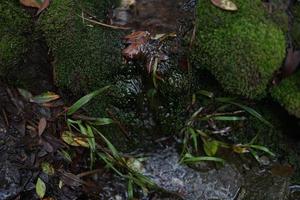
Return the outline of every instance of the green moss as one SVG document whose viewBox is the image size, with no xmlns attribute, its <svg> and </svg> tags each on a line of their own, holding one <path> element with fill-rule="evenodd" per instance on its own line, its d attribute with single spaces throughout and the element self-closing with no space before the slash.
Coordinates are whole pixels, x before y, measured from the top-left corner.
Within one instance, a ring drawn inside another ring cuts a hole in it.
<svg viewBox="0 0 300 200">
<path fill-rule="evenodd" d="M 74 93 L 86 93 L 101 87 L 112 83 L 112 80 L 122 64 L 121 55 L 121 48 L 119 43 L 119 39 L 123 33 L 102 27 L 96 26 L 91 27 L 89 23 L 84 21 L 79 17 L 81 13 L 81 5 L 84 10 L 96 9 L 101 10 L 106 10 L 104 7 L 94 3 L 95 1 L 84 1 L 79 7 L 79 3 L 71 0 L 58 0 L 53 2 L 47 12 L 44 13 L 39 22 L 44 33 L 49 46 L 50 47 L 55 58 L 54 68 L 55 74 L 55 80 L 58 86 L 64 88 L 71 90 Z M 106 3 L 109 1 L 101 1 Z"/>
<path fill-rule="evenodd" d="M 0 42 L 0 76 L 6 76 L 9 71 L 21 60 L 23 55 L 26 50 L 27 44 L 25 34 L 30 28 L 29 21 L 30 23 L 29 17 L 24 12 L 17 1 L 1 1 L 0 6 L 0 36 L 1 34 Z"/>
<path fill-rule="evenodd" d="M 298 71 L 298 72 L 290 77 L 285 79 L 277 86 L 272 89 L 271 93 L 272 97 L 282 105 L 289 113 L 294 115 L 299 118 L 300 118 L 300 71 Z"/>
<path fill-rule="evenodd" d="M 224 89 L 232 93 L 244 96 L 250 98 L 260 98 L 264 96 L 266 92 L 267 85 L 271 78 L 275 70 L 279 68 L 285 56 L 285 39 L 284 34 L 279 27 L 276 26 L 272 20 L 267 19 L 264 9 L 260 0 L 247 1 L 241 0 L 234 1 L 240 9 L 236 12 L 226 12 L 214 6 L 208 1 L 200 2 L 197 8 L 197 19 L 196 23 L 197 29 L 196 40 L 192 57 L 196 64 L 209 70 L 216 78 L 220 83 Z"/>
</svg>

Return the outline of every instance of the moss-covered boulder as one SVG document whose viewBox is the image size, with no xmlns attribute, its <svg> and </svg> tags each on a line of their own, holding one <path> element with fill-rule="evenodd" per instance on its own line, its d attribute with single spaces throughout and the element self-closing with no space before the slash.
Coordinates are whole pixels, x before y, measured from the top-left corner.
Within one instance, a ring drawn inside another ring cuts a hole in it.
<svg viewBox="0 0 300 200">
<path fill-rule="evenodd" d="M 271 93 L 273 98 L 281 104 L 289 113 L 294 115 L 300 118 L 300 71 L 298 71 L 298 72 L 290 77 L 289 77 L 285 79 L 277 86 L 273 88 Z"/>
<path fill-rule="evenodd" d="M 23 10 L 20 5 L 18 1 L 14 0 L 15 1 L 0 1 L 0 36 L 1 34 L 0 41 L 0 76 L 5 77 L 9 71 L 15 67 L 22 59 L 23 54 L 26 52 L 27 46 L 26 34 L 30 28 L 30 21 L 29 17 Z"/>
<path fill-rule="evenodd" d="M 267 86 L 274 72 L 280 67 L 285 55 L 285 38 L 284 33 L 281 28 L 276 25 L 273 20 L 269 19 L 266 14 L 265 8 L 260 0 L 253 0 L 249 1 L 241 0 L 235 0 L 239 10 L 235 12 L 227 12 L 216 7 L 209 1 L 200 1 L 197 7 L 197 15 L 196 26 L 197 28 L 196 39 L 192 54 L 192 58 L 196 65 L 208 69 L 216 78 L 220 83 L 224 89 L 232 93 L 251 98 L 260 98 L 265 95 Z"/>
</svg>

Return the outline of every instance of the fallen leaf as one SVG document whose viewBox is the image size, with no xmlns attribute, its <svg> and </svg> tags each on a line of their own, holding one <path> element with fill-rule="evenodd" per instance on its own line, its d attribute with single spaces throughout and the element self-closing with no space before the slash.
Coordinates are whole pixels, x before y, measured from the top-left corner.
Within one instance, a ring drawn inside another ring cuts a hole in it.
<svg viewBox="0 0 300 200">
<path fill-rule="evenodd" d="M 31 102 L 39 104 L 47 103 L 58 99 L 60 98 L 60 96 L 52 92 L 46 92 L 44 93 L 43 93 L 40 95 L 35 96 L 30 99 L 30 103 Z"/>
<path fill-rule="evenodd" d="M 49 175 L 54 175 L 55 171 L 53 167 L 50 163 L 46 162 L 43 162 L 41 165 L 43 172 Z"/>
<path fill-rule="evenodd" d="M 25 6 L 27 7 L 40 8 L 43 2 L 44 1 L 34 0 L 20 0 L 20 3 Z"/>
<path fill-rule="evenodd" d="M 236 11 L 238 9 L 236 5 L 233 2 L 229 0 L 211 0 L 211 1 L 215 6 L 220 8 L 224 10 L 231 11 Z"/>
<path fill-rule="evenodd" d="M 50 3 L 50 0 L 20 0 L 20 3 L 25 6 L 28 7 L 38 8 L 38 10 L 36 14 L 37 15 L 38 15 L 44 10 L 49 7 Z"/>
<path fill-rule="evenodd" d="M 126 58 L 124 59 L 131 60 L 136 59 L 142 55 L 144 47 L 149 40 L 151 39 L 150 37 L 150 33 L 146 31 L 136 31 L 138 32 L 134 32 L 128 35 L 123 38 L 124 42 L 129 45 L 122 51 L 122 55 Z"/>
<path fill-rule="evenodd" d="M 72 132 L 68 131 L 64 131 L 61 136 L 63 141 L 68 144 L 72 146 L 79 146 L 89 148 L 89 144 L 88 143 L 87 138 L 83 137 L 76 137 Z"/>
<path fill-rule="evenodd" d="M 36 192 L 39 198 L 42 199 L 44 196 L 46 192 L 46 186 L 42 179 L 38 178 L 36 185 Z"/>
<path fill-rule="evenodd" d="M 44 0 L 42 4 L 38 10 L 36 14 L 36 17 L 38 15 L 47 8 L 49 7 L 50 1 L 51 0 Z"/>
<path fill-rule="evenodd" d="M 300 63 L 300 50 L 296 51 L 295 51 L 291 48 L 290 47 L 287 51 L 287 55 L 283 68 L 282 73 L 284 77 L 286 77 L 290 75 L 299 67 Z"/>
<path fill-rule="evenodd" d="M 38 128 L 38 132 L 39 136 L 41 136 L 43 132 L 44 132 L 47 126 L 47 122 L 46 117 L 45 119 L 44 117 L 39 120 Z"/>
</svg>

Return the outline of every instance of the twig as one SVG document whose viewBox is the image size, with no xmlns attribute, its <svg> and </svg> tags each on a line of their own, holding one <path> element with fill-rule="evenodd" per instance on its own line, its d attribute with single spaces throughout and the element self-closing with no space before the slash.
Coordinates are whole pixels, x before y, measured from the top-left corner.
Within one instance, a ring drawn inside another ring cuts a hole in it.
<svg viewBox="0 0 300 200">
<path fill-rule="evenodd" d="M 129 30 L 132 28 L 126 27 L 121 27 L 107 24 L 94 20 L 86 18 L 83 16 L 77 15 L 84 20 L 85 20 L 92 23 L 106 27 L 114 29 Z"/>
</svg>

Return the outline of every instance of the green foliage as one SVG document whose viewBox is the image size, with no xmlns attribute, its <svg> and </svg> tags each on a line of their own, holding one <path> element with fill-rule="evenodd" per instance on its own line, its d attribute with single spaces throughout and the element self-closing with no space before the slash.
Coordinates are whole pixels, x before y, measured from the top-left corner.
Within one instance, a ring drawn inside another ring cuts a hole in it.
<svg viewBox="0 0 300 200">
<path fill-rule="evenodd" d="M 282 81 L 279 85 L 274 87 L 271 91 L 271 93 L 272 97 L 284 107 L 289 113 L 294 115 L 299 118 L 300 118 L 300 71 L 298 71 L 298 72 L 290 77 L 287 78 Z"/>
<path fill-rule="evenodd" d="M 30 23 L 29 17 L 22 9 L 18 1 L 0 1 L 0 36 L 1 34 L 0 41 L 0 76 L 6 76 L 10 69 L 17 65 L 21 60 L 23 55 L 26 51 L 27 45 L 25 34 L 30 28 L 29 21 Z"/>
<path fill-rule="evenodd" d="M 295 4 L 292 8 L 293 17 L 293 22 L 291 32 L 292 38 L 294 42 L 294 46 L 297 48 L 300 48 L 300 2 L 298 1 L 299 2 L 295 2 Z"/>
<path fill-rule="evenodd" d="M 265 12 L 261 0 L 246 1 L 242 0 L 237 0 L 234 2 L 238 5 L 239 10 L 233 13 L 225 12 L 215 7 L 208 1 L 204 1 L 198 4 L 196 25 L 197 29 L 195 45 L 193 49 L 192 58 L 196 64 L 209 70 L 216 78 L 220 83 L 224 89 L 232 93 L 244 96 L 250 98 L 260 98 L 264 96 L 266 92 L 267 85 L 271 78 L 275 70 L 279 68 L 285 55 L 285 39 L 284 34 L 281 29 L 265 16 Z"/>
</svg>

